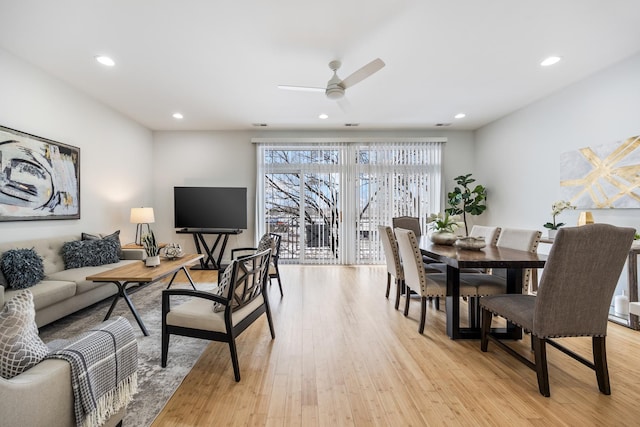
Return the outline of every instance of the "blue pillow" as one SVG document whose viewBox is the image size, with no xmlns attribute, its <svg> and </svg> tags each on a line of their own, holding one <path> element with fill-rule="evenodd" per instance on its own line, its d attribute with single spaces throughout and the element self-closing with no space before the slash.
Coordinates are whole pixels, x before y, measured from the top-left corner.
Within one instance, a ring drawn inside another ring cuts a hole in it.
<svg viewBox="0 0 640 427">
<path fill-rule="evenodd" d="M 105 239 L 112 240 L 116 242 L 118 246 L 118 254 L 119 258 L 122 258 L 122 252 L 120 240 L 119 236 L 120 234 L 120 229 L 111 234 L 107 235 L 102 234 L 98 235 L 82 232 L 81 236 L 81 240 L 94 240 Z"/>
<path fill-rule="evenodd" d="M 33 248 L 31 249 L 12 249 L 5 252 L 0 260 L 0 268 L 7 281 L 9 287 L 15 289 L 25 289 L 34 285 L 41 281 L 45 277 L 44 270 L 43 261 Z"/>
<path fill-rule="evenodd" d="M 119 244 L 110 239 L 101 239 L 97 240 L 82 240 L 67 242 L 62 246 L 62 255 L 65 265 L 65 269 L 78 268 L 88 266 L 98 266 L 106 264 L 115 263 L 119 262 L 118 251 Z"/>
</svg>

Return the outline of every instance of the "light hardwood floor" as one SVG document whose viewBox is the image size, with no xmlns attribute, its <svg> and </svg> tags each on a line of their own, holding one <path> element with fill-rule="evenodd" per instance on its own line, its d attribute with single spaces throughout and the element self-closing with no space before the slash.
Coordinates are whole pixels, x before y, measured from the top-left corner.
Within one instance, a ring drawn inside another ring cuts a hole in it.
<svg viewBox="0 0 640 427">
<path fill-rule="evenodd" d="M 607 343 L 612 395 L 606 396 L 599 393 L 594 372 L 553 348 L 548 348 L 551 398 L 539 395 L 535 373 L 490 343 L 488 353 L 481 353 L 478 340 L 452 341 L 444 333 L 444 312 L 429 306 L 424 336 L 417 333 L 419 302 L 413 300 L 408 318 L 393 308 L 393 292 L 389 300 L 385 299 L 386 273 L 382 266 L 298 266 L 284 265 L 282 269 L 284 294 L 281 298 L 275 281 L 269 292 L 276 333 L 276 339 L 271 341 L 264 315 L 237 339 L 242 381 L 234 382 L 228 347 L 225 343 L 211 343 L 152 426 L 217 426 L 221 425 L 284 426 L 423 426 L 427 425 L 556 426 L 621 426 L 640 425 L 640 333 L 610 322 Z M 590 356 L 590 339 L 573 338 L 562 340 L 568 346 Z M 193 271 L 195 281 L 212 281 L 211 272 Z M 529 351 L 529 341 L 526 337 L 518 346 L 525 352 Z M 168 364 L 172 363 L 170 354 L 181 350 L 170 346 Z"/>
</svg>

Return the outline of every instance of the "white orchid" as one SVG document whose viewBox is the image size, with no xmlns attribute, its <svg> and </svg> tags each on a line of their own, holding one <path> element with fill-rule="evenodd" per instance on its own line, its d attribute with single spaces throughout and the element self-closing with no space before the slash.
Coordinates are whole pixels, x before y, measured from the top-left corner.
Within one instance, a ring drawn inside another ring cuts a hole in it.
<svg viewBox="0 0 640 427">
<path fill-rule="evenodd" d="M 544 227 L 552 230 L 556 230 L 560 227 L 566 224 L 562 223 L 556 223 L 556 216 L 565 210 L 570 209 L 576 209 L 576 207 L 572 205 L 569 201 L 560 200 L 552 204 L 552 210 L 551 214 L 554 222 L 548 222 L 544 224 Z"/>
</svg>

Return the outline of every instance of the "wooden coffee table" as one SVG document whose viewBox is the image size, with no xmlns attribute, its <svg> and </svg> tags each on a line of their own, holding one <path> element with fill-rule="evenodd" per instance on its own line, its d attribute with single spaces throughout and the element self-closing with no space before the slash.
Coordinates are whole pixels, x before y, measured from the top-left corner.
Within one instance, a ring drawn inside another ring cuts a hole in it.
<svg viewBox="0 0 640 427">
<path fill-rule="evenodd" d="M 124 299 L 137 322 L 144 335 L 148 336 L 149 334 L 136 309 L 129 297 L 127 293 L 127 286 L 131 283 L 152 283 L 160 280 L 170 275 L 174 275 L 170 279 L 167 289 L 171 287 L 176 276 L 181 270 L 184 272 L 192 287 L 196 289 L 192 279 L 186 267 L 198 261 L 203 258 L 203 254 L 189 254 L 170 260 L 163 257 L 159 266 L 153 267 L 147 267 L 143 261 L 133 263 L 119 267 L 100 273 L 86 277 L 86 280 L 97 282 L 112 283 L 118 287 L 118 292 L 114 297 L 113 301 L 104 320 L 108 320 L 120 297 Z"/>
</svg>

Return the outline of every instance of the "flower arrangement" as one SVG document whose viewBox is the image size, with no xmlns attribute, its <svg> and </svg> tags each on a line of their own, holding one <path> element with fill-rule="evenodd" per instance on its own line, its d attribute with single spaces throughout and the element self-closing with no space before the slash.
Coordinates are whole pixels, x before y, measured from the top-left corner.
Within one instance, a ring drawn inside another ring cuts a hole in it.
<svg viewBox="0 0 640 427">
<path fill-rule="evenodd" d="M 147 234 L 143 235 L 141 240 L 145 250 L 148 257 L 158 256 L 160 252 L 160 249 L 156 241 L 153 231 L 150 230 Z"/>
<path fill-rule="evenodd" d="M 567 201 L 562 200 L 554 203 L 553 202 L 551 216 L 552 214 L 552 222 L 548 222 L 544 224 L 544 227 L 552 230 L 556 230 L 562 226 L 566 223 L 556 223 L 556 216 L 565 210 L 570 209 L 575 209 L 577 208 Z"/>
<path fill-rule="evenodd" d="M 449 215 L 446 211 L 444 215 L 439 213 L 437 214 L 432 214 L 427 217 L 427 222 L 432 230 L 436 231 L 453 233 L 459 226 L 460 216 L 458 215 Z"/>
</svg>

